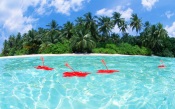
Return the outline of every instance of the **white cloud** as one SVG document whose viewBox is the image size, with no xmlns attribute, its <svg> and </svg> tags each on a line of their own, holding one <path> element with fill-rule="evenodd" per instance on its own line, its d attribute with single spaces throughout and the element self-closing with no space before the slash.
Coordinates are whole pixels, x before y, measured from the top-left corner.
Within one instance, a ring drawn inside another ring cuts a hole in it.
<svg viewBox="0 0 175 109">
<path fill-rule="evenodd" d="M 87 0 L 53 0 L 50 5 L 51 6 L 55 8 L 56 10 L 56 12 L 68 15 L 70 15 L 70 11 L 73 10 L 73 11 L 77 11 L 81 9 L 82 9 L 83 3 L 83 2 L 87 1 L 85 2 L 89 2 L 91 0 L 85 1 Z"/>
<path fill-rule="evenodd" d="M 47 4 L 47 0 L 42 0 L 40 4 L 40 6 L 37 10 L 36 8 L 36 12 L 40 15 L 44 15 L 42 14 L 46 13 L 46 8 L 48 8 Z"/>
<path fill-rule="evenodd" d="M 110 16 L 111 17 L 113 12 L 115 11 L 111 9 L 109 9 L 103 8 L 103 9 L 97 11 L 96 14 L 96 15 L 103 16 Z"/>
<path fill-rule="evenodd" d="M 28 1 L 24 2 L 23 0 L 19 0 L 15 1 L 15 4 L 13 0 L 1 0 L 0 5 L 1 9 L 0 7 L 0 17 L 1 15 L 0 21 L 0 25 L 2 25 L 2 28 L 8 32 L 9 33 L 16 33 L 20 31 L 21 33 L 25 33 L 26 32 L 30 29 L 32 28 L 32 23 L 33 23 L 38 19 L 36 19 L 31 16 L 24 16 L 25 12 L 26 12 L 28 7 L 31 6 L 36 6 L 39 2 L 39 0 L 31 0 L 29 3 Z"/>
<path fill-rule="evenodd" d="M 22 14 L 21 10 L 13 10 L 9 16 L 10 17 L 6 18 L 5 22 L 4 20 L 3 28 L 11 32 L 15 32 L 13 33 L 18 32 L 24 33 L 26 32 L 30 29 L 32 29 L 32 23 L 36 21 L 38 19 L 35 19 L 31 17 L 27 17 L 23 16 L 23 12 Z"/>
<path fill-rule="evenodd" d="M 51 6 L 55 7 L 57 12 L 60 13 L 66 14 L 69 15 L 70 13 L 69 12 L 70 8 L 70 4 L 69 1 L 61 0 L 54 0 L 51 2 Z"/>
<path fill-rule="evenodd" d="M 168 11 L 166 12 L 165 13 L 165 14 L 168 19 L 173 16 L 174 16 L 174 13 L 173 13 L 169 11 Z"/>
<path fill-rule="evenodd" d="M 175 37 L 175 22 L 172 22 L 174 23 L 170 26 L 166 26 L 165 28 L 167 31 L 169 36 L 171 37 Z"/>
<path fill-rule="evenodd" d="M 119 12 L 120 13 L 122 18 L 125 18 L 125 20 L 129 20 L 133 12 L 134 11 L 130 8 L 125 9 L 125 8 L 121 6 L 117 6 L 116 8 L 112 9 L 108 9 L 104 8 L 100 10 L 99 9 L 96 13 L 96 15 L 104 16 L 108 16 L 111 17 L 113 12 Z"/>
<path fill-rule="evenodd" d="M 71 8 L 75 11 L 77 11 L 81 9 L 83 5 L 83 1 L 87 1 L 85 0 L 72 0 L 71 3 Z M 88 0 L 87 2 L 89 2 Z"/>
<path fill-rule="evenodd" d="M 142 4 L 144 8 L 145 7 L 149 12 L 155 4 L 155 3 L 159 1 L 160 0 L 142 0 Z"/>
<path fill-rule="evenodd" d="M 14 3 L 14 0 L 1 0 L 0 3 L 0 25 L 2 25 L 2 28 L 6 30 L 10 33 L 16 32 L 16 33 L 20 31 L 22 33 L 26 32 L 30 29 L 33 28 L 33 24 L 39 19 L 33 17 L 31 13 L 27 16 L 26 17 L 26 12 L 34 12 L 27 10 L 30 8 L 28 7 L 33 7 L 35 12 L 37 12 L 38 15 L 47 14 L 49 9 L 54 9 L 50 7 L 53 7 L 57 10 L 55 11 L 64 14 L 69 15 L 71 10 L 76 11 L 77 11 L 82 8 L 83 2 L 85 2 L 85 0 L 51 0 L 53 1 L 47 0 L 26 0 L 28 1 L 20 0 L 16 0 Z M 87 2 L 89 2 L 88 0 Z"/>
</svg>

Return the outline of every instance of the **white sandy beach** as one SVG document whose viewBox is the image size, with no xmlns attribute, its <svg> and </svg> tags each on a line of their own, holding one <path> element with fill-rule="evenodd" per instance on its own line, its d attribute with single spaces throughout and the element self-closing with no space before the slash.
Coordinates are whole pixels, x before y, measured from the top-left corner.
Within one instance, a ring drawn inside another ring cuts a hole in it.
<svg viewBox="0 0 175 109">
<path fill-rule="evenodd" d="M 83 54 L 79 54 L 74 53 L 70 54 L 37 54 L 23 55 L 9 56 L 0 57 L 1 58 L 16 58 L 27 57 L 31 57 L 44 56 L 133 56 L 135 55 L 130 55 L 116 54 L 98 54 L 94 53 L 86 54 L 87 53 Z"/>
</svg>

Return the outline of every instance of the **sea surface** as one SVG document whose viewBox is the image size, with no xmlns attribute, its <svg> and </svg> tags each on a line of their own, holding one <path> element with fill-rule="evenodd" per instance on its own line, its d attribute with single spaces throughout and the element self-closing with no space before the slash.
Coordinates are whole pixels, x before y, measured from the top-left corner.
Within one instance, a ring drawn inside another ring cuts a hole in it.
<svg viewBox="0 0 175 109">
<path fill-rule="evenodd" d="M 0 109 L 175 109 L 175 58 L 167 58 L 152 56 L 90 56 L 87 55 L 83 56 L 44 56 L 44 64 L 55 69 L 51 71 L 40 70 L 35 68 L 35 66 L 42 65 L 42 62 L 39 56 L 31 57 L 9 58 L 0 58 Z M 63 72 L 73 71 L 64 65 L 67 63 L 76 71 L 88 72 L 92 73 L 85 77 L 63 77 Z M 100 74 L 96 72 L 101 69 L 107 69 L 100 60 L 104 60 L 108 69 L 118 70 L 120 71 L 110 74 Z M 160 63 L 161 59 L 166 67 L 164 68 L 157 68 Z"/>
</svg>

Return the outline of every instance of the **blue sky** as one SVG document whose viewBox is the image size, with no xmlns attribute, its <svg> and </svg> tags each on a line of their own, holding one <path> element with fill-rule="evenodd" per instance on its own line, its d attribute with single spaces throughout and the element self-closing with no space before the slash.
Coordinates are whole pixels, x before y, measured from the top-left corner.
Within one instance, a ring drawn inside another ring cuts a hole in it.
<svg viewBox="0 0 175 109">
<path fill-rule="evenodd" d="M 170 37 L 175 37 L 175 5 L 173 0 L 0 0 L 0 51 L 1 51 L 4 39 L 8 39 L 9 35 L 15 35 L 19 32 L 24 33 L 33 28 L 36 29 L 40 27 L 46 28 L 46 24 L 50 23 L 51 20 L 55 19 L 60 26 L 61 26 L 68 21 L 72 21 L 73 22 L 77 17 L 84 16 L 82 15 L 90 11 L 93 15 L 102 16 L 111 16 L 114 11 L 118 12 L 122 14 L 122 17 L 129 21 L 130 18 L 132 13 L 137 13 L 138 17 L 142 19 L 142 22 L 148 21 L 152 24 L 155 24 L 159 22 L 163 24 L 165 29 L 167 30 Z M 119 31 L 117 27 L 113 28 L 113 32 L 119 33 Z M 134 34 L 133 33 L 129 27 L 128 32 L 132 34 Z"/>
</svg>

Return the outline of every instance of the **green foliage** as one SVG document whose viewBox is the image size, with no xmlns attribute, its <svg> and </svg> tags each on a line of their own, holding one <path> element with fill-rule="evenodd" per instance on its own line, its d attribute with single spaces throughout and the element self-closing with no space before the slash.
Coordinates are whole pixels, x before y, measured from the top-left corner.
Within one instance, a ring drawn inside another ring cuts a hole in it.
<svg viewBox="0 0 175 109">
<path fill-rule="evenodd" d="M 51 45 L 42 50 L 42 51 L 41 53 L 41 48 L 40 51 L 39 49 L 40 53 L 44 54 L 42 53 L 52 54 L 58 54 L 67 53 L 71 53 L 71 49 L 68 42 L 61 43 L 59 42 L 55 44 L 53 44 Z"/>
<path fill-rule="evenodd" d="M 24 49 L 18 50 L 14 53 L 16 54 L 14 55 L 18 55 L 29 54 L 29 53 L 28 49 L 22 48 Z"/>
<path fill-rule="evenodd" d="M 120 49 L 119 53 L 122 54 L 135 55 L 150 55 L 151 54 L 150 50 L 144 47 L 141 47 L 141 48 L 137 45 L 133 46 L 127 43 L 122 43 L 119 47 L 119 51 Z"/>
<path fill-rule="evenodd" d="M 114 49 L 106 48 L 96 48 L 91 51 L 94 53 L 99 53 L 112 54 L 116 54 L 116 51 Z"/>
<path fill-rule="evenodd" d="M 104 53 L 104 48 L 94 48 L 93 50 L 92 48 L 92 53 Z"/>
<path fill-rule="evenodd" d="M 96 47 L 98 48 L 103 47 L 101 48 L 105 48 L 106 44 L 106 42 L 97 42 Z"/>
<path fill-rule="evenodd" d="M 173 52 L 172 53 L 169 49 L 165 48 L 167 49 L 163 50 L 162 54 L 160 54 L 161 56 L 168 57 L 174 57 Z"/>
<path fill-rule="evenodd" d="M 141 55 L 151 55 L 152 53 L 153 52 L 149 49 L 145 47 L 141 47 L 140 52 Z"/>
<path fill-rule="evenodd" d="M 0 54 L 0 57 L 4 56 L 2 55 L 4 54 Z"/>
<path fill-rule="evenodd" d="M 13 49 L 10 49 L 9 54 L 9 56 L 11 56 L 15 55 L 15 48 L 11 48 Z"/>
<path fill-rule="evenodd" d="M 105 48 L 115 49 L 113 50 L 115 50 L 117 46 L 114 44 L 106 44 Z"/>
<path fill-rule="evenodd" d="M 117 46 L 114 44 L 106 44 L 105 48 L 97 48 L 93 49 L 93 53 L 103 53 L 114 54 L 118 53 L 116 54 L 120 54 L 135 55 L 151 55 L 151 51 L 148 49 L 144 47 L 141 47 L 141 48 L 137 45 L 133 46 L 127 43 L 123 43 L 121 44 L 118 46 Z"/>
</svg>

